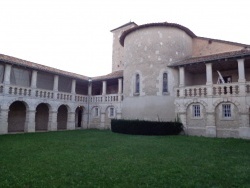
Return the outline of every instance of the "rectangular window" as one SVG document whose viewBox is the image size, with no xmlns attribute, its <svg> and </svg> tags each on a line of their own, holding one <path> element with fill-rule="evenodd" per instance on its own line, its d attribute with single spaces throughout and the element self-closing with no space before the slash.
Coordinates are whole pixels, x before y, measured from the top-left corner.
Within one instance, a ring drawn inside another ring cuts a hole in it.
<svg viewBox="0 0 250 188">
<path fill-rule="evenodd" d="M 109 112 L 110 112 L 109 116 L 112 117 L 114 117 L 114 109 L 115 108 L 111 107 Z"/>
<path fill-rule="evenodd" d="M 226 118 L 230 118 L 231 116 L 231 104 L 223 104 L 222 107 L 222 112 L 223 110 L 222 114 L 223 112 L 223 117 Z"/>
<path fill-rule="evenodd" d="M 193 117 L 201 117 L 200 109 L 200 105 L 193 105 Z"/>
<path fill-rule="evenodd" d="M 97 117 L 99 116 L 99 110 L 96 106 L 96 108 L 94 108 L 94 116 Z"/>
</svg>

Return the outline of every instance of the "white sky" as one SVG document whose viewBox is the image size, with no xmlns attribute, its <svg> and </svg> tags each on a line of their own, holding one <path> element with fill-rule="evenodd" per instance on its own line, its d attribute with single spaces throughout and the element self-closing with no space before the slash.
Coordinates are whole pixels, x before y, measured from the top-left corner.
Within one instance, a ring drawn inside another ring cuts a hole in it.
<svg viewBox="0 0 250 188">
<path fill-rule="evenodd" d="M 250 44 L 250 1 L 246 0 L 209 0 L 205 1 L 191 0 L 87 0 L 0 0 L 0 53 L 8 55 L 60 69 L 88 76 L 95 76 L 107 74 L 111 72 L 112 57 L 112 35 L 111 30 L 124 24 L 131 20 L 139 25 L 149 23 L 166 21 L 180 24 L 190 29 L 198 36 L 225 40 L 247 44 Z"/>
</svg>

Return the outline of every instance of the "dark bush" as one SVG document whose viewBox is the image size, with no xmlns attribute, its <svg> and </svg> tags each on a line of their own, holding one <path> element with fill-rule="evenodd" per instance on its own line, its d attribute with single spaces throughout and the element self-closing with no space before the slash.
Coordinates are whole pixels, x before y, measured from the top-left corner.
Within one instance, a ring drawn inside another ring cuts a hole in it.
<svg viewBox="0 0 250 188">
<path fill-rule="evenodd" d="M 140 135 L 177 135 L 183 130 L 183 126 L 182 123 L 178 122 L 158 122 L 154 121 L 134 120 L 122 120 L 112 119 L 111 122 L 111 128 L 112 132 L 119 133 L 127 134 Z"/>
</svg>

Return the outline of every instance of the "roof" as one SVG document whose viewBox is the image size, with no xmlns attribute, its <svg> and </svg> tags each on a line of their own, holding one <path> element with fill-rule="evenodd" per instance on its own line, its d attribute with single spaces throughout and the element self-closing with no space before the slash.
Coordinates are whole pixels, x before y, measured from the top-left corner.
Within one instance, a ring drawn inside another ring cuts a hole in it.
<svg viewBox="0 0 250 188">
<path fill-rule="evenodd" d="M 0 54 L 0 61 L 10 64 L 14 65 L 27 67 L 30 68 L 37 70 L 39 70 L 56 74 L 61 75 L 67 76 L 70 77 L 77 79 L 86 80 L 88 80 L 88 77 L 74 73 L 69 72 L 65 71 L 50 67 L 39 64 L 24 60 L 10 56 L 2 54 Z"/>
<path fill-rule="evenodd" d="M 196 37 L 196 35 L 189 29 L 181 25 L 174 23 L 170 23 L 165 22 L 161 23 L 151 23 L 138 26 L 125 31 L 123 33 L 120 38 L 120 43 L 123 47 L 124 45 L 124 41 L 126 37 L 126 36 L 135 31 L 141 29 L 150 27 L 154 27 L 158 26 L 163 27 L 174 27 L 182 30 L 187 33 L 187 34 L 193 38 L 194 37 Z"/>
<path fill-rule="evenodd" d="M 250 50 L 248 49 L 241 49 L 243 50 L 235 51 L 234 51 L 222 53 L 210 55 L 208 56 L 194 57 L 177 62 L 172 63 L 169 67 L 175 67 L 182 66 L 195 63 L 210 62 L 216 61 L 224 59 L 237 58 L 242 58 L 246 56 L 250 56 Z"/>
<path fill-rule="evenodd" d="M 92 76 L 93 81 L 106 80 L 117 78 L 122 78 L 123 76 L 123 72 L 121 69 L 120 71 L 116 71 L 109 74 L 103 76 L 93 77 Z"/>
<path fill-rule="evenodd" d="M 137 26 L 138 25 L 134 22 L 131 22 L 131 21 L 127 23 L 112 30 L 109 32 L 112 32 L 119 29 L 127 26 L 133 24 Z"/>
<path fill-rule="evenodd" d="M 213 42 L 211 41 L 219 42 L 227 44 L 235 45 L 245 47 L 250 47 L 250 45 L 239 43 L 237 42 L 233 42 L 224 40 L 209 38 L 205 37 L 201 37 L 198 36 L 195 38 L 199 39 L 203 39 Z"/>
</svg>

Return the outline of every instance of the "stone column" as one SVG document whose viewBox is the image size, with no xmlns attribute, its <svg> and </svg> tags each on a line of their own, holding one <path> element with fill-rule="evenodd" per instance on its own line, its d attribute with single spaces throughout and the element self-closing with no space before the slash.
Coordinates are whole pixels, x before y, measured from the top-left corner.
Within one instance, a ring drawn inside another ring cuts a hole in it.
<svg viewBox="0 0 250 188">
<path fill-rule="evenodd" d="M 75 112 L 68 112 L 67 125 L 67 130 L 74 130 L 75 128 Z"/>
<path fill-rule="evenodd" d="M 3 84 L 4 82 L 4 92 L 3 90 L 4 94 L 9 94 L 9 89 L 10 81 L 11 69 L 11 65 L 7 64 L 5 64 L 4 79 Z"/>
<path fill-rule="evenodd" d="M 91 96 L 92 94 L 92 82 L 89 82 L 88 87 L 88 95 Z"/>
<path fill-rule="evenodd" d="M 6 108 L 1 107 L 0 120 L 0 134 L 7 134 L 8 132 L 8 116 L 9 110 L 10 109 Z"/>
<path fill-rule="evenodd" d="M 118 101 L 121 102 L 122 100 L 122 78 L 119 78 L 118 81 Z"/>
<path fill-rule="evenodd" d="M 122 78 L 119 78 L 118 81 L 118 94 L 122 94 Z"/>
<path fill-rule="evenodd" d="M 238 63 L 238 76 L 239 88 L 239 92 L 241 96 L 244 95 L 246 95 L 246 92 L 245 81 L 246 83 L 245 74 L 244 59 L 237 59 Z"/>
<path fill-rule="evenodd" d="M 216 133 L 215 118 L 215 113 L 213 112 L 207 112 L 206 115 L 207 115 L 206 126 L 206 136 L 211 137 L 216 137 Z"/>
<path fill-rule="evenodd" d="M 107 83 L 107 81 L 102 81 L 102 95 L 106 95 Z"/>
<path fill-rule="evenodd" d="M 53 109 L 54 110 L 50 110 L 49 113 L 49 118 L 48 127 L 48 131 L 56 131 L 57 129 L 57 110 Z"/>
<path fill-rule="evenodd" d="M 105 96 L 106 98 L 105 94 L 106 96 L 107 85 L 107 81 L 102 81 L 102 101 L 105 102 Z"/>
<path fill-rule="evenodd" d="M 32 72 L 31 84 L 31 88 L 37 88 L 37 72 L 38 71 L 34 70 Z"/>
<path fill-rule="evenodd" d="M 72 81 L 71 89 L 71 93 L 74 94 L 76 93 L 76 80 L 74 78 Z"/>
<path fill-rule="evenodd" d="M 212 86 L 213 82 L 212 69 L 212 63 L 208 63 L 204 64 L 206 65 L 206 85 L 208 86 L 207 89 L 207 94 L 208 96 L 212 96 Z"/>
<path fill-rule="evenodd" d="M 105 127 L 105 112 L 101 112 L 101 122 L 100 129 L 104 129 Z"/>
<path fill-rule="evenodd" d="M 5 64 L 4 78 L 4 82 L 2 83 L 6 84 L 10 84 L 10 79 L 11 69 L 11 65 L 7 64 Z"/>
<path fill-rule="evenodd" d="M 53 87 L 54 99 L 57 99 L 58 87 L 59 76 L 58 75 L 54 75 L 54 83 Z"/>
<path fill-rule="evenodd" d="M 238 76 L 239 74 L 238 82 L 245 83 L 246 79 L 245 78 L 245 70 L 244 63 L 244 59 L 237 59 L 238 63 Z"/>
<path fill-rule="evenodd" d="M 31 89 L 32 87 L 31 95 L 34 96 L 35 96 L 35 90 L 37 87 L 37 71 L 35 70 L 32 71 L 31 84 Z"/>
<path fill-rule="evenodd" d="M 180 94 L 179 92 L 180 96 L 180 97 L 184 97 L 184 88 L 183 88 L 185 85 L 185 71 L 184 67 L 179 67 L 179 80 Z"/>
<path fill-rule="evenodd" d="M 26 112 L 26 118 L 24 131 L 27 132 L 35 132 L 35 117 L 36 111 L 35 109 L 31 109 L 27 111 Z"/>
</svg>

